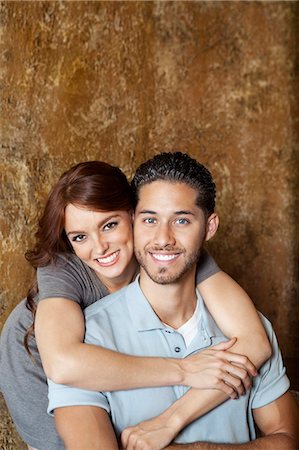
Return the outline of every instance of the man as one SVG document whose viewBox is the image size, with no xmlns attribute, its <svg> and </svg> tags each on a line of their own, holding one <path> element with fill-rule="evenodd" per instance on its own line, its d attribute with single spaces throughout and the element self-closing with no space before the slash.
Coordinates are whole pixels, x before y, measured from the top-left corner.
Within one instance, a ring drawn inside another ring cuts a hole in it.
<svg viewBox="0 0 299 450">
<path fill-rule="evenodd" d="M 184 357 L 220 342 L 225 339 L 206 309 L 202 300 L 194 289 L 196 265 L 203 243 L 214 235 L 218 226 L 218 216 L 214 213 L 215 187 L 209 171 L 187 155 L 179 153 L 164 153 L 143 164 L 136 172 L 132 184 L 136 199 L 134 226 L 135 254 L 140 265 L 140 277 L 131 285 L 91 306 L 86 311 L 86 342 L 104 346 L 121 352 L 139 355 L 172 357 L 180 355 Z M 289 383 L 286 377 L 277 343 L 269 323 L 264 321 L 274 350 L 272 357 L 260 370 L 260 375 L 254 378 L 252 390 L 237 400 L 224 403 L 184 428 L 175 440 L 183 449 L 220 448 L 226 448 L 296 449 L 296 408 L 288 391 Z M 117 448 L 117 443 L 109 419 L 109 412 L 117 438 L 126 428 L 160 414 L 187 391 L 188 387 L 174 386 L 99 393 L 50 384 L 50 410 L 57 409 L 58 416 L 60 407 L 69 407 L 79 417 L 76 426 L 72 415 L 72 431 L 66 424 L 59 430 L 68 448 L 99 448 L 105 450 Z M 151 440 L 154 429 L 149 431 L 151 447 L 147 447 L 141 432 L 147 429 L 141 425 L 126 430 L 123 436 L 123 443 L 130 448 L 161 448 L 161 441 Z M 255 423 L 265 436 L 255 440 Z"/>
</svg>

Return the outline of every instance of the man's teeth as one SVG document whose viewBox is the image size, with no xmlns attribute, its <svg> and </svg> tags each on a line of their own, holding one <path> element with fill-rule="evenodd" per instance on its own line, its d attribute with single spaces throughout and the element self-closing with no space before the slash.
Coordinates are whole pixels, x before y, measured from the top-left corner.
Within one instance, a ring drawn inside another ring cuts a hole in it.
<svg viewBox="0 0 299 450">
<path fill-rule="evenodd" d="M 111 261 L 115 260 L 119 253 L 119 251 L 114 252 L 112 255 L 111 255 L 107 257 L 101 258 L 97 258 L 98 262 L 103 263 L 103 264 L 113 262 Z"/>
<path fill-rule="evenodd" d="M 174 259 L 179 255 L 175 254 L 153 254 L 153 257 L 158 260 L 163 261 L 169 261 Z"/>
</svg>

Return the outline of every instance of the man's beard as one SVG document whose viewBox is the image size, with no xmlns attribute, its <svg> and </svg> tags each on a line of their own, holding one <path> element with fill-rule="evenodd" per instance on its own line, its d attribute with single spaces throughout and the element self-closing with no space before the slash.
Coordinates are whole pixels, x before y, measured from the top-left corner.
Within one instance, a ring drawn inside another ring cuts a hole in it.
<svg viewBox="0 0 299 450">
<path fill-rule="evenodd" d="M 147 274 L 151 280 L 158 284 L 165 285 L 179 282 L 184 276 L 187 273 L 194 267 L 198 261 L 201 253 L 201 248 L 197 249 L 199 250 L 193 252 L 188 255 L 184 261 L 184 265 L 179 268 L 175 272 L 171 273 L 171 267 L 170 269 L 170 273 L 168 273 L 168 266 L 164 267 L 159 267 L 157 272 L 153 273 L 150 271 L 146 263 L 146 259 L 143 257 L 141 252 L 135 249 L 135 255 L 138 262 Z M 150 251 L 153 253 L 159 250 L 155 249 Z"/>
</svg>

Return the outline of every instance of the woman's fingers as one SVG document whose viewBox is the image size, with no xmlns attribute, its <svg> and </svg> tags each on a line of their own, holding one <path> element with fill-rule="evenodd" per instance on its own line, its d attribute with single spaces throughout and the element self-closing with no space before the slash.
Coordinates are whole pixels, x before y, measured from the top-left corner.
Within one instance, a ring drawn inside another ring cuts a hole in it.
<svg viewBox="0 0 299 450">
<path fill-rule="evenodd" d="M 226 350 L 230 348 L 236 343 L 237 339 L 238 338 L 231 338 L 230 340 L 226 341 L 224 341 L 211 347 L 210 349 L 217 350 Z"/>
<path fill-rule="evenodd" d="M 232 339 L 203 350 L 189 358 L 187 358 L 182 362 L 186 375 L 185 384 L 200 389 L 220 389 L 232 397 L 232 392 L 227 390 L 223 383 L 229 384 L 231 388 L 235 390 L 238 395 L 242 395 L 245 391 L 251 387 L 251 376 L 255 376 L 257 372 L 255 367 L 249 359 L 244 355 L 234 353 L 229 350 L 236 341 L 236 339 Z"/>
<path fill-rule="evenodd" d="M 253 376 L 257 376 L 257 370 L 253 363 L 250 360 L 246 355 L 242 355 L 237 353 L 231 352 L 225 349 L 220 349 L 219 347 L 218 349 L 219 345 L 218 343 L 217 345 L 210 348 L 209 350 L 216 352 L 216 356 L 229 362 L 229 363 L 233 363 L 241 366 L 249 373 Z M 228 343 L 231 341 L 227 341 Z"/>
</svg>

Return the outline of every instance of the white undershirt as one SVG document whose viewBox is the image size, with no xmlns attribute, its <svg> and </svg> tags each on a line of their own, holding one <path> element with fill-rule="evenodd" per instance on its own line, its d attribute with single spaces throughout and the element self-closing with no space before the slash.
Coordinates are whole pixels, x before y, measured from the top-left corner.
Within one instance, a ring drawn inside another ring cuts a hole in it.
<svg viewBox="0 0 299 450">
<path fill-rule="evenodd" d="M 179 332 L 183 337 L 185 342 L 186 347 L 188 347 L 197 333 L 198 331 L 198 324 L 200 320 L 200 311 L 198 306 L 198 302 L 197 302 L 195 311 L 194 312 L 190 319 L 177 329 L 175 331 Z M 168 325 L 164 324 L 170 328 Z"/>
</svg>

